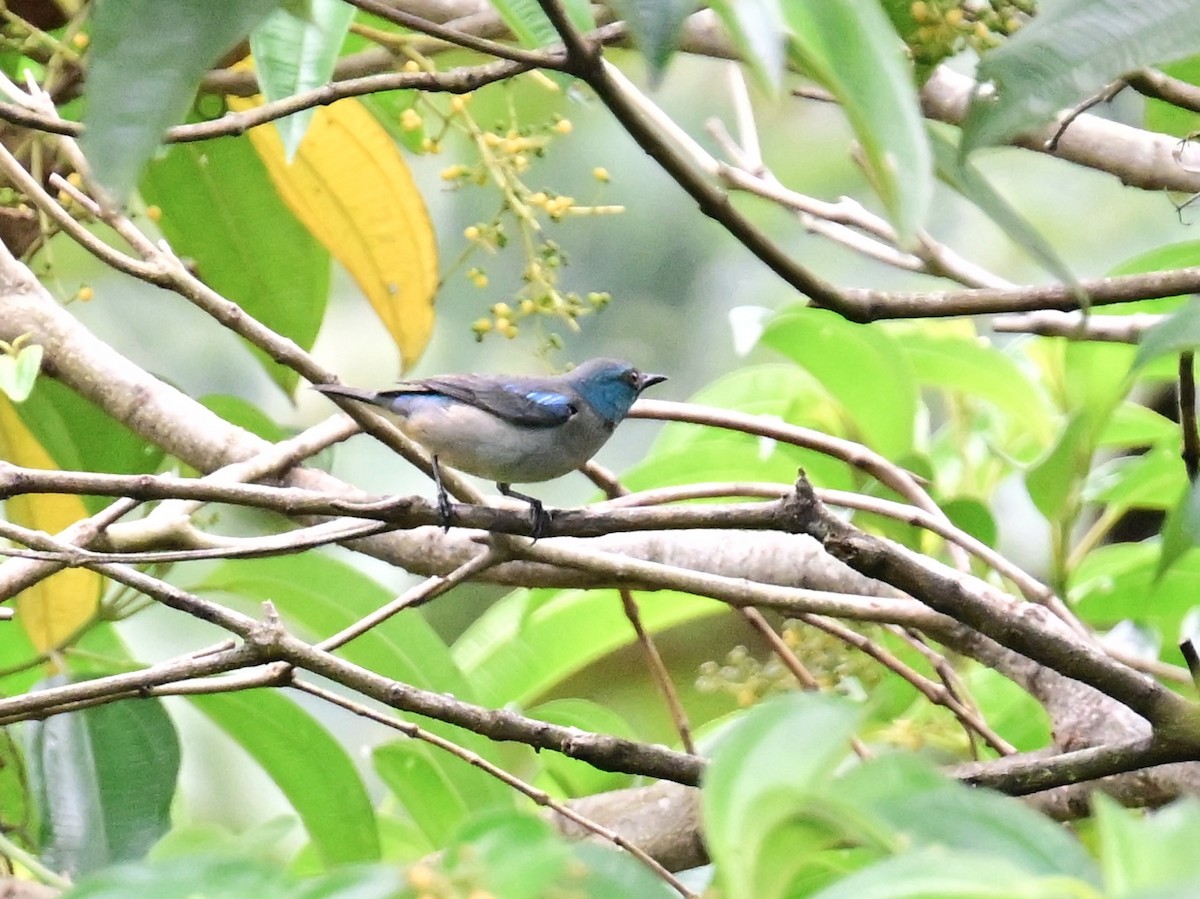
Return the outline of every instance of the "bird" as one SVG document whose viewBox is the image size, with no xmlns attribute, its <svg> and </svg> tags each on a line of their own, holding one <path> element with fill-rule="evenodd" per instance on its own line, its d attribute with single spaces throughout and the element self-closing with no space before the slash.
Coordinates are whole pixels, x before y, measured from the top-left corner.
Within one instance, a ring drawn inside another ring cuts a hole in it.
<svg viewBox="0 0 1200 899">
<path fill-rule="evenodd" d="M 514 490 L 510 485 L 549 481 L 581 467 L 601 449 L 643 390 L 668 379 L 665 375 L 645 373 L 624 361 L 600 357 L 583 363 L 568 372 L 553 376 L 452 374 L 402 382 L 392 389 L 375 391 L 334 384 L 313 384 L 313 388 L 326 396 L 349 399 L 381 408 L 403 433 L 430 452 L 441 523 L 448 530 L 451 519 L 450 501 L 441 483 L 440 464 L 493 481 L 502 495 L 529 502 L 533 538 L 544 536 L 551 522 L 540 500 Z"/>
</svg>

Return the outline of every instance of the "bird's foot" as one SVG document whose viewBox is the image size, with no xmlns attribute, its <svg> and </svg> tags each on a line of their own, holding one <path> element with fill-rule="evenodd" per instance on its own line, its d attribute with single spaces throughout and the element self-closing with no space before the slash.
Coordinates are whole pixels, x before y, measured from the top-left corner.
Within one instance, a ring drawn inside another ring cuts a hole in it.
<svg viewBox="0 0 1200 899">
<path fill-rule="evenodd" d="M 542 537 L 547 536 L 550 532 L 552 523 L 551 514 L 546 510 L 541 502 L 535 499 L 530 502 L 531 528 L 531 537 L 535 542 Z"/>
<path fill-rule="evenodd" d="M 529 504 L 530 508 L 531 531 L 530 536 L 535 541 L 549 534 L 552 523 L 551 513 L 546 510 L 542 502 L 536 498 L 511 489 L 510 485 L 498 482 L 497 486 L 502 495 L 513 498 L 522 500 Z"/>
</svg>

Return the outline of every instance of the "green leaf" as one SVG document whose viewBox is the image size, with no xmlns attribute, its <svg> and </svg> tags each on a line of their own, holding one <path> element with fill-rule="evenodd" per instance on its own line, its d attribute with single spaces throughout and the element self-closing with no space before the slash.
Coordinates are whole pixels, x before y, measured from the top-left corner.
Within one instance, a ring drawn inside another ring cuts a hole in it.
<svg viewBox="0 0 1200 899">
<path fill-rule="evenodd" d="M 1148 130 L 1156 131 L 1183 138 L 1200 129 L 1200 116 L 1196 112 L 1179 107 L 1172 103 L 1152 97 L 1146 97 L 1144 101 L 1145 105 L 1144 127 Z M 1178 79 L 1193 85 L 1200 83 L 1200 56 L 1194 56 L 1185 60 L 1159 67 L 1165 75 Z"/>
<path fill-rule="evenodd" d="M 727 895 L 766 899 L 786 895 L 778 882 L 780 857 L 786 850 L 791 870 L 802 855 L 834 844 L 838 832 L 852 823 L 819 816 L 805 829 L 805 811 L 814 799 L 829 792 L 831 773 L 844 759 L 859 716 L 850 704 L 825 695 L 794 693 L 767 700 L 746 713 L 717 743 L 702 783 L 701 806 L 706 828 L 706 842 Z M 779 845 L 776 835 L 788 834 L 790 846 Z M 775 890 L 765 891 L 764 879 L 775 881 Z"/>
<path fill-rule="evenodd" d="M 847 465 L 825 454 L 751 436 L 693 427 L 687 437 L 677 438 L 686 443 L 668 451 L 654 451 L 641 463 L 623 473 L 622 480 L 632 491 L 701 482 L 744 481 L 774 482 L 790 485 L 794 483 L 799 469 L 803 468 L 813 484 L 828 488 L 853 489 L 856 485 Z"/>
<path fill-rule="evenodd" d="M 997 539 L 997 525 L 987 505 L 971 497 L 961 497 L 942 502 L 940 507 L 954 525 L 990 547 L 995 547 Z"/>
<path fill-rule="evenodd" d="M 1025 251 L 1049 273 L 1063 283 L 1073 287 L 1083 307 L 1087 307 L 1087 298 L 1078 288 L 1077 279 L 1049 241 L 1010 205 L 965 157 L 957 146 L 938 129 L 930 127 L 928 131 L 936 162 L 937 176 L 945 183 L 983 212 L 1018 247 Z"/>
<path fill-rule="evenodd" d="M 460 635 L 453 648 L 455 661 L 478 692 L 482 702 L 490 706 L 531 703 L 593 661 L 634 640 L 634 635 L 615 590 L 516 590 L 493 605 Z M 725 612 L 725 607 L 710 600 L 669 591 L 656 591 L 641 602 L 642 623 L 648 632 L 656 633 L 670 627 Z"/>
<path fill-rule="evenodd" d="M 539 48 L 560 42 L 559 36 L 536 0 L 493 0 L 492 5 L 515 37 L 525 46 Z M 588 0 L 566 0 L 564 7 L 570 19 L 577 28 L 586 32 L 595 29 L 595 22 Z"/>
<path fill-rule="evenodd" d="M 1200 602 L 1200 554 L 1188 553 L 1179 558 L 1161 577 L 1155 577 L 1161 551 L 1158 541 L 1145 541 L 1135 544 L 1116 544 L 1101 546 L 1089 553 L 1073 573 L 1069 585 L 1068 596 L 1081 617 L 1092 626 L 1103 629 L 1127 619 L 1153 630 L 1174 653 L 1174 647 L 1183 635 L 1183 620 Z"/>
<path fill-rule="evenodd" d="M 578 888 L 587 899 L 612 899 L 616 897 L 636 897 L 640 899 L 672 899 L 679 894 L 642 864 L 626 853 L 595 843 L 581 842 L 571 845 L 572 855 L 585 866 L 585 872 L 579 878 Z"/>
<path fill-rule="evenodd" d="M 918 383 L 978 398 L 996 408 L 1012 422 L 1031 434 L 1039 444 L 1047 445 L 1052 437 L 1055 423 L 1047 396 L 1043 390 L 1022 368 L 1013 357 L 984 337 L 934 333 L 923 327 L 904 331 L 893 335 L 910 362 Z"/>
<path fill-rule="evenodd" d="M 1194 298 L 1166 319 L 1144 332 L 1141 336 L 1133 366 L 1135 372 L 1153 359 L 1168 354 L 1176 354 L 1193 350 L 1200 345 L 1200 300 Z"/>
<path fill-rule="evenodd" d="M 174 146 L 147 167 L 141 188 L 143 199 L 162 208 L 160 227 L 177 254 L 191 258 L 207 284 L 267 326 L 308 350 L 312 347 L 324 316 L 330 283 L 330 256 L 281 200 L 260 159 L 248 141 L 223 139 Z M 252 351 L 271 377 L 285 390 L 293 390 L 298 381 L 297 373 L 252 346 Z"/>
<path fill-rule="evenodd" d="M 1099 441 L 1101 446 L 1129 448 L 1177 442 L 1179 437 L 1179 424 L 1136 401 L 1127 401 L 1120 404 L 1105 426 Z"/>
<path fill-rule="evenodd" d="M 1193 852 L 1200 837 L 1200 805 L 1192 798 L 1181 799 L 1151 815 L 1144 815 L 1122 807 L 1102 793 L 1098 792 L 1093 797 L 1095 820 L 1107 896 L 1142 896 L 1195 895 L 1200 883 Z M 1166 891 L 1183 887 L 1186 891 L 1178 893 Z"/>
<path fill-rule="evenodd" d="M 311 551 L 304 555 L 223 563 L 209 572 L 193 592 L 219 591 L 241 597 L 247 608 L 255 608 L 264 600 L 271 599 L 286 622 L 316 641 L 338 632 L 389 603 L 395 595 L 348 564 Z M 406 611 L 383 622 L 338 650 L 340 657 L 380 675 L 424 689 L 450 693 L 463 701 L 478 701 L 475 688 L 459 670 L 444 642 L 417 610 Z M 506 787 L 482 771 L 444 754 L 437 754 L 431 763 L 443 767 L 442 776 L 453 781 L 464 794 L 474 796 L 480 804 L 509 801 L 512 795 Z M 493 761 L 499 750 L 491 740 L 438 721 L 424 721 L 421 726 Z"/>
<path fill-rule="evenodd" d="M 789 54 L 792 60 L 835 95 L 862 148 L 869 176 L 903 244 L 911 244 L 926 218 L 933 190 L 931 155 L 907 51 L 877 0 L 788 0 L 783 5 L 784 18 L 791 31 Z"/>
<path fill-rule="evenodd" d="M 183 121 L 204 72 L 273 9 L 279 5 L 279 0 L 146 0 L 101 0 L 92 7 L 84 122 L 86 130 L 81 143 L 97 180 L 109 191 L 115 203 L 123 203 L 168 126 Z"/>
<path fill-rule="evenodd" d="M 162 450 L 148 442 L 76 392 L 51 378 L 39 378 L 29 399 L 14 407 L 23 424 L 61 469 L 130 474 L 152 472 L 160 466 L 164 455 Z M 90 512 L 97 512 L 112 502 L 110 497 L 80 497 Z"/>
<path fill-rule="evenodd" d="M 1200 241 L 1184 241 L 1157 247 L 1129 258 L 1109 271 L 1110 276 L 1161 271 L 1200 265 Z M 1163 305 L 1173 303 L 1179 297 L 1169 297 L 1129 304 L 1120 304 L 1105 308 L 1106 314 L 1126 314 L 1131 307 L 1137 311 L 1147 311 L 1147 303 L 1160 310 Z"/>
<path fill-rule="evenodd" d="M 748 64 L 760 87 L 770 96 L 776 96 L 781 86 L 786 60 L 787 37 L 783 14 L 779 0 L 717 0 L 708 5 L 720 20 L 738 52 L 738 56 Z"/>
<path fill-rule="evenodd" d="M 1093 860 L 1068 830 L 1016 800 L 985 789 L 972 789 L 938 774 L 927 762 L 913 755 L 897 754 L 880 758 L 851 770 L 837 781 L 842 798 L 853 804 L 861 803 L 914 847 L 947 848 L 954 854 L 964 853 L 1001 859 L 1024 872 L 1037 875 L 1066 875 L 1099 885 L 1099 873 Z"/>
<path fill-rule="evenodd" d="M 1083 478 L 1088 470 L 1095 443 L 1095 425 L 1094 416 L 1078 413 L 1072 416 L 1051 450 L 1029 469 L 1025 476 L 1025 485 L 1037 509 L 1051 522 L 1057 522 L 1065 515 L 1072 514 L 1078 500 Z"/>
<path fill-rule="evenodd" d="M 225 420 L 262 438 L 273 443 L 281 441 L 293 435 L 294 433 L 282 427 L 262 409 L 244 398 L 228 394 L 211 394 L 201 398 L 200 403 Z"/>
<path fill-rule="evenodd" d="M 584 699 L 569 698 L 553 700 L 528 709 L 529 717 L 559 725 L 595 733 L 601 733 L 636 741 L 639 737 L 631 724 L 614 711 L 598 703 Z M 564 795 L 570 797 L 590 795 L 633 786 L 630 775 L 600 770 L 585 762 L 556 753 L 542 753 L 539 758 L 547 774 L 559 787 Z"/>
<path fill-rule="evenodd" d="M 0 355 L 0 392 L 5 393 L 14 403 L 22 403 L 28 398 L 36 382 L 44 352 L 43 346 L 36 344 L 30 344 L 20 348 L 15 354 L 4 353 Z"/>
<path fill-rule="evenodd" d="M 695 0 L 614 0 L 613 7 L 629 29 L 635 45 L 645 58 L 649 66 L 652 83 L 657 83 L 676 48 L 684 22 L 696 9 Z"/>
<path fill-rule="evenodd" d="M 23 849 L 37 851 L 33 801 L 29 789 L 30 784 L 26 770 L 25 756 L 15 736 L 16 729 L 9 727 L 0 730 L 0 819 L 4 824 L 7 836 Z"/>
<path fill-rule="evenodd" d="M 491 808 L 512 806 L 511 798 L 506 801 L 493 797 L 484 797 L 470 791 L 464 781 L 453 777 L 443 752 L 416 740 L 386 742 L 373 751 L 372 758 L 376 772 L 426 840 L 430 851 L 444 847 L 450 838 L 474 812 Z"/>
<path fill-rule="evenodd" d="M 1156 509 L 1165 510 L 1171 506 L 1174 498 L 1180 496 L 1187 487 L 1186 473 L 1177 448 L 1161 445 L 1139 456 L 1119 456 L 1100 463 L 1089 472 L 1083 490 L 1083 500 L 1090 502 L 1109 504 L 1108 515 L 1119 514 L 1128 508 Z"/>
<path fill-rule="evenodd" d="M 301 819 L 322 860 L 328 865 L 379 859 L 380 849 L 373 805 L 348 753 L 328 730 L 286 696 L 274 690 L 258 689 L 229 693 L 188 696 L 189 700 L 249 753 L 280 788 Z"/>
<path fill-rule="evenodd" d="M 1056 3 L 1039 5 L 1038 15 L 999 47 L 983 55 L 978 68 L 978 81 L 993 87 L 974 96 L 964 126 L 962 151 L 967 154 L 980 146 L 1002 144 L 1017 133 L 1050 121 L 1059 111 L 1078 103 L 1121 75 L 1147 65 L 1168 62 L 1193 55 L 1200 41 L 1200 23 L 1191 0 L 1146 0 L 1134 4 L 1118 0 L 1060 0 Z"/>
<path fill-rule="evenodd" d="M 85 879 L 63 894 L 63 899 L 127 899 L 131 897 L 152 897 L 156 899 L 304 899 L 393 899 L 409 895 L 403 873 L 392 866 L 377 865 L 344 867 L 323 876 L 301 880 L 294 879 L 276 863 L 242 853 L 231 854 L 227 850 L 220 854 L 205 852 L 158 859 L 146 864 L 117 866 Z"/>
<path fill-rule="evenodd" d="M 645 461 L 624 475 L 632 489 L 713 480 L 759 480 L 793 484 L 798 469 L 803 467 L 815 485 L 839 489 L 855 489 L 855 479 L 849 466 L 825 454 L 802 449 L 767 438 L 680 423 L 669 423 L 660 433 Z M 794 365 L 781 363 L 744 367 L 721 377 L 691 397 L 693 402 L 737 411 L 841 436 L 847 432 L 847 423 L 838 403 L 809 373 Z"/>
<path fill-rule="evenodd" d="M 179 772 L 180 746 L 175 727 L 158 699 L 130 699 L 27 723 L 27 754 L 30 790 L 38 809 L 41 831 L 39 842 L 44 862 L 54 870 L 77 876 L 119 861 L 141 858 L 170 827 L 170 806 Z M 56 677 L 46 682 L 47 687 L 85 679 Z"/>
<path fill-rule="evenodd" d="M 354 6 L 339 0 L 306 0 L 303 15 L 298 15 L 285 8 L 276 9 L 250 33 L 250 46 L 262 92 L 268 103 L 331 83 L 339 52 L 354 16 Z M 315 110 L 310 108 L 275 121 L 289 160 L 294 156 Z"/>
<path fill-rule="evenodd" d="M 1156 579 L 1160 578 L 1189 550 L 1200 544 L 1200 484 L 1192 484 L 1186 489 L 1178 503 L 1169 511 L 1162 533 L 1161 553 L 1155 575 Z"/>
<path fill-rule="evenodd" d="M 215 590 L 242 598 L 248 609 L 269 598 L 275 605 L 284 619 L 317 640 L 330 636 L 394 600 L 394 593 L 351 566 L 334 558 L 311 553 L 283 558 L 245 559 L 219 564 L 192 587 L 194 592 L 211 593 Z M 467 701 L 476 701 L 472 687 L 455 666 L 446 645 L 416 610 L 402 613 L 364 633 L 338 651 L 339 656 L 387 677 L 425 689 L 450 692 Z"/>
<path fill-rule="evenodd" d="M 813 375 L 838 400 L 863 441 L 882 454 L 891 457 L 903 456 L 912 450 L 914 425 L 918 403 L 918 390 L 911 366 L 898 344 L 885 330 L 874 326 L 854 324 L 827 310 L 806 307 L 787 309 L 766 326 L 761 343 L 786 355 Z"/>
<path fill-rule="evenodd" d="M 1066 896 L 1094 895 L 1081 883 L 1073 883 L 1063 878 L 1038 878 L 1002 859 L 970 853 L 949 854 L 936 847 L 927 847 L 890 858 L 840 880 L 832 886 L 815 894 L 812 899 L 1014 899 L 1061 899 Z"/>
<path fill-rule="evenodd" d="M 1052 738 L 1049 718 L 1044 707 L 1012 681 L 988 667 L 977 664 L 969 669 L 966 678 L 970 693 L 980 709 L 986 709 L 988 724 L 1021 752 L 1031 752 L 1049 745 Z"/>
<path fill-rule="evenodd" d="M 555 833 L 546 822 L 528 815 L 505 812 L 480 816 L 464 829 L 454 844 L 446 850 L 444 866 L 453 883 L 465 879 L 478 886 L 478 892 L 507 899 L 537 899 L 554 896 L 569 896 L 584 899 L 614 899 L 620 897 L 666 899 L 678 895 L 629 855 L 599 845 L 571 844 Z"/>
<path fill-rule="evenodd" d="M 129 899 L 133 896 L 154 897 L 158 899 L 191 899 L 202 896 L 206 899 L 294 899 L 294 887 L 280 868 L 263 860 L 243 858 L 214 858 L 199 855 L 166 859 L 147 864 L 118 866 L 98 873 L 81 881 L 63 894 L 63 899 Z"/>
</svg>

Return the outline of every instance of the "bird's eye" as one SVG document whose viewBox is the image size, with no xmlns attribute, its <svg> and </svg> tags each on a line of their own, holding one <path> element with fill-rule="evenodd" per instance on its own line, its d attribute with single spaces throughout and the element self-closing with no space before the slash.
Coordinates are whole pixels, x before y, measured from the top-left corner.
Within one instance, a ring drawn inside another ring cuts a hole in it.
<svg viewBox="0 0 1200 899">
<path fill-rule="evenodd" d="M 636 385 L 639 381 L 640 377 L 637 370 L 631 369 L 625 373 L 624 380 L 631 385 Z"/>
</svg>

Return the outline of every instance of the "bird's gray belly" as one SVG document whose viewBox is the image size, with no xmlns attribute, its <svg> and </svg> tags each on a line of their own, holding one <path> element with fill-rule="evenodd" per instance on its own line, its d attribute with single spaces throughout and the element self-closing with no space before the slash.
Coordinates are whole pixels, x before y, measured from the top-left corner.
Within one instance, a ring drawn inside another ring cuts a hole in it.
<svg viewBox="0 0 1200 899">
<path fill-rule="evenodd" d="M 576 469 L 602 446 L 610 433 L 605 429 L 584 427 L 585 423 L 575 417 L 559 427 L 524 427 L 511 424 L 473 407 L 456 406 L 432 406 L 413 411 L 409 416 L 397 422 L 402 431 L 438 457 L 440 463 L 500 483 L 530 483 L 553 479 Z"/>
</svg>

